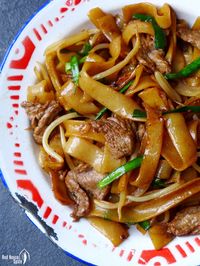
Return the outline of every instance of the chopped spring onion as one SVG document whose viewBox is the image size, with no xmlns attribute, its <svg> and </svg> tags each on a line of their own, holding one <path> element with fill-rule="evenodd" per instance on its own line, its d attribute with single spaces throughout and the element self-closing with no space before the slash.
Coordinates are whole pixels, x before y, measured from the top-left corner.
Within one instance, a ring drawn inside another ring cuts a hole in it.
<svg viewBox="0 0 200 266">
<path fill-rule="evenodd" d="M 72 75 L 72 79 L 76 86 L 77 84 L 78 86 L 79 80 L 79 73 L 80 75 L 79 70 L 79 61 L 77 56 L 72 56 L 70 60 L 71 69 Z"/>
<path fill-rule="evenodd" d="M 200 112 L 200 106 L 185 106 L 175 109 L 170 110 L 162 113 L 164 114 L 162 115 L 173 113 L 180 113 L 189 111 L 196 112 Z M 146 117 L 146 112 L 144 111 L 138 110 L 140 109 L 135 109 L 133 113 L 133 117 L 136 118 L 142 118 Z"/>
<path fill-rule="evenodd" d="M 81 50 L 80 55 L 85 57 L 86 56 L 87 56 L 92 48 L 92 45 L 88 42 L 86 42 L 83 47 L 82 52 Z"/>
<path fill-rule="evenodd" d="M 162 188 L 166 187 L 165 180 L 158 178 L 157 178 L 154 180 L 153 181 L 151 184 L 152 187 L 155 188 Z"/>
<path fill-rule="evenodd" d="M 175 79 L 187 77 L 194 73 L 195 72 L 200 69 L 200 57 L 199 57 L 193 61 L 189 64 L 184 67 L 183 69 L 176 73 L 169 73 L 164 75 L 165 78 L 168 79 Z"/>
<path fill-rule="evenodd" d="M 75 56 L 77 55 L 71 57 L 70 62 L 67 62 L 65 65 L 65 72 L 71 71 L 73 76 L 73 80 L 76 85 L 78 85 L 79 73 L 79 65 L 84 63 L 86 60 L 87 56 L 92 48 L 92 46 L 87 41 L 83 47 L 82 51 L 78 53 L 81 56 L 80 60 L 78 56 Z"/>
<path fill-rule="evenodd" d="M 185 112 L 189 111 L 196 112 L 200 112 L 200 106 L 184 106 L 182 107 L 168 111 L 164 112 L 164 114 L 172 113 Z"/>
<path fill-rule="evenodd" d="M 96 114 L 95 120 L 99 120 L 108 110 L 109 109 L 105 107 L 101 109 L 97 115 Z M 125 93 L 131 85 L 132 85 L 133 81 L 129 81 L 119 92 L 121 93 Z"/>
<path fill-rule="evenodd" d="M 68 73 L 66 72 L 71 71 L 71 66 L 70 62 L 67 62 L 65 65 L 65 72 Z"/>
<path fill-rule="evenodd" d="M 121 90 L 118 91 L 123 94 L 124 93 L 128 90 L 128 89 L 133 83 L 133 81 L 129 81 Z"/>
<path fill-rule="evenodd" d="M 149 22 L 151 23 L 154 30 L 155 36 L 155 48 L 158 49 L 162 49 L 164 50 L 166 46 L 166 37 L 165 33 L 162 28 L 158 25 L 156 21 L 152 16 L 143 14 L 136 14 L 132 16 L 134 17 L 132 18 L 138 19 L 145 22 Z"/>
<path fill-rule="evenodd" d="M 79 61 L 79 64 L 83 64 L 86 60 L 87 56 L 82 57 Z"/>
<path fill-rule="evenodd" d="M 133 113 L 133 117 L 136 118 L 146 118 L 147 116 L 145 111 L 142 111 L 138 109 L 135 109 Z"/>
<path fill-rule="evenodd" d="M 149 221 L 147 220 L 145 221 L 140 222 L 138 223 L 146 232 L 151 226 L 151 225 Z"/>
<path fill-rule="evenodd" d="M 67 62 L 65 65 L 65 71 L 66 73 L 72 70 L 71 63 L 72 62 Z M 78 60 L 78 63 L 79 65 L 85 62 L 87 57 L 88 56 L 86 56 L 82 57 L 82 58 Z"/>
<path fill-rule="evenodd" d="M 101 180 L 102 181 L 98 182 L 98 186 L 99 188 L 103 188 L 117 179 L 124 174 L 130 171 L 139 167 L 140 167 L 141 164 L 143 159 L 143 156 L 140 156 L 136 158 L 119 167 L 112 172 Z"/>
<path fill-rule="evenodd" d="M 108 110 L 109 109 L 105 107 L 101 109 L 97 115 L 96 114 L 95 120 L 99 120 Z"/>
</svg>

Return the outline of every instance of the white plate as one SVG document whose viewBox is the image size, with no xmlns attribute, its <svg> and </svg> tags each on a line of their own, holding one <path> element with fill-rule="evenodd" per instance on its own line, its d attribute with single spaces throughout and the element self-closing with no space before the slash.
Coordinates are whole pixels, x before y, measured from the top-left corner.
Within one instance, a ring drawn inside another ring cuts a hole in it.
<svg viewBox="0 0 200 266">
<path fill-rule="evenodd" d="M 134 0 L 111 0 L 107 1 L 93 0 L 88 1 L 80 0 L 55 0 L 48 3 L 28 22 L 12 44 L 2 65 L 0 99 L 1 104 L 0 113 L 0 164 L 4 177 L 4 182 L 8 187 L 13 197 L 27 209 L 26 213 L 37 226 L 53 240 L 58 246 L 78 259 L 92 264 L 103 265 L 152 265 L 156 266 L 173 265 L 189 266 L 200 264 L 200 236 L 177 238 L 161 251 L 155 251 L 148 236 L 143 236 L 132 227 L 130 236 L 120 247 L 114 248 L 109 241 L 92 227 L 83 219 L 78 223 L 73 223 L 70 214 L 71 210 L 56 201 L 51 190 L 51 185 L 49 179 L 39 166 L 37 160 L 37 148 L 29 131 L 25 130 L 30 125 L 25 112 L 19 105 L 26 97 L 26 88 L 35 82 L 33 70 L 36 61 L 43 61 L 44 49 L 50 44 L 72 33 L 88 27 L 87 14 L 90 8 L 98 6 L 107 11 L 116 11 L 126 4 L 134 3 Z M 190 1 L 186 0 L 182 1 L 168 0 L 179 16 L 192 23 L 199 14 L 200 4 L 197 0 Z M 156 5 L 161 5 L 166 1 L 160 0 L 150 1 Z"/>
</svg>

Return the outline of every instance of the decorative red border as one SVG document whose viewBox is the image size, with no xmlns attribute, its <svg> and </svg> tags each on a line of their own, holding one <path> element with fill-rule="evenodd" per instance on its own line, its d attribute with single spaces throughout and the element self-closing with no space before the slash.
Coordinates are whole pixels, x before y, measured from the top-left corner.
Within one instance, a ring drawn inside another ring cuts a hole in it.
<svg viewBox="0 0 200 266">
<path fill-rule="evenodd" d="M 25 70 L 28 66 L 31 59 L 37 46 L 50 31 L 54 26 L 57 23 L 65 16 L 66 12 L 73 11 L 80 4 L 88 0 L 67 0 L 64 6 L 60 7 L 59 12 L 60 15 L 51 20 L 49 20 L 45 23 L 40 24 L 39 28 L 33 27 L 32 33 L 36 40 L 30 36 L 26 36 L 21 43 L 21 48 L 16 49 L 15 54 L 17 55 L 22 50 L 22 57 L 18 59 L 12 59 L 9 66 L 11 74 L 13 69 L 18 70 L 18 74 L 6 76 L 8 84 L 7 89 L 9 92 L 10 103 L 13 111 L 13 116 L 11 116 L 6 124 L 9 134 L 13 135 L 13 130 L 19 126 L 15 124 L 15 118 L 19 115 L 19 110 L 21 83 L 24 78 L 22 70 Z M 53 209 L 50 205 L 44 207 L 45 203 L 37 188 L 28 177 L 27 171 L 23 159 L 20 143 L 15 142 L 14 145 L 13 161 L 14 171 L 17 176 L 17 188 L 27 191 L 31 194 L 31 200 L 36 203 L 39 209 L 43 211 L 42 217 L 44 220 L 51 219 L 51 225 L 59 224 L 68 230 L 72 230 L 73 226 L 66 221 L 61 221 L 60 217 L 57 214 L 53 213 Z M 146 265 L 153 259 L 157 259 L 153 266 L 158 266 L 175 263 L 177 261 L 175 253 L 178 251 L 182 258 L 187 258 L 192 253 L 197 252 L 200 247 L 200 237 L 195 237 L 191 241 L 187 241 L 170 249 L 166 247 L 160 250 L 144 250 L 142 251 L 138 260 L 138 264 Z M 116 253 L 120 258 L 124 258 L 126 261 L 131 262 L 135 255 L 135 249 L 127 250 L 119 248 L 112 248 L 112 252 Z M 84 246 L 88 245 L 88 241 L 83 234 L 79 234 L 75 228 L 74 231 Z M 159 258 L 165 259 L 165 264 L 159 263 Z M 96 243 L 91 245 L 97 247 Z"/>
</svg>

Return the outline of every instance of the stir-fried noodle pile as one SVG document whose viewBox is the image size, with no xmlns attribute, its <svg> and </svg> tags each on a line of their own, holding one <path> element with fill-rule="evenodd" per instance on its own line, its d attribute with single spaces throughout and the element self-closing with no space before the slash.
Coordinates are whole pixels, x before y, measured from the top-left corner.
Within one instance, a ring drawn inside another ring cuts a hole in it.
<svg viewBox="0 0 200 266">
<path fill-rule="evenodd" d="M 165 3 L 160 9 L 148 3 L 141 3 L 122 7 L 122 14 L 113 15 L 96 8 L 90 10 L 88 15 L 95 28 L 82 31 L 57 42 L 46 48 L 44 64 L 38 63 L 34 70 L 38 81 L 35 85 L 28 87 L 27 101 L 22 103 L 29 117 L 35 141 L 40 146 L 39 161 L 42 168 L 49 174 L 56 199 L 66 205 L 70 205 L 73 209 L 72 217 L 77 220 L 84 216 L 96 228 L 109 238 L 116 247 L 128 236 L 128 229 L 133 223 L 142 234 L 148 232 L 156 249 L 160 249 L 167 244 L 176 236 L 200 233 L 200 168 L 199 164 L 200 132 L 200 21 L 198 17 L 192 27 L 176 16 L 175 11 Z"/>
</svg>

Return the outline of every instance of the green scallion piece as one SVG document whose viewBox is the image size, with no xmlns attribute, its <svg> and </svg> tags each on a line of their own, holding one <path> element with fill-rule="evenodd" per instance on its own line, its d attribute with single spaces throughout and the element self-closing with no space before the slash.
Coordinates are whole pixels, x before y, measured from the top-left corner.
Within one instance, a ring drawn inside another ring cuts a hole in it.
<svg viewBox="0 0 200 266">
<path fill-rule="evenodd" d="M 156 21 L 152 16 L 143 14 L 136 14 L 132 16 L 134 17 L 133 18 L 146 22 L 150 22 L 151 23 L 154 30 L 155 36 L 155 48 L 158 49 L 163 49 L 163 51 L 166 47 L 167 42 L 166 40 L 166 36 L 164 30 L 158 25 Z"/>
<path fill-rule="evenodd" d="M 66 74 L 67 72 L 71 71 L 71 66 L 70 62 L 67 62 L 65 65 L 65 70 Z"/>
<path fill-rule="evenodd" d="M 124 174 L 130 171 L 139 167 L 140 167 L 141 164 L 143 159 L 143 156 L 140 156 L 136 158 L 119 167 L 105 177 L 99 182 L 98 181 L 98 186 L 99 188 L 103 188 L 117 179 Z"/>
<path fill-rule="evenodd" d="M 181 113 L 189 111 L 191 111 L 195 113 L 199 113 L 200 111 L 200 106 L 184 106 L 179 108 L 178 108 L 161 113 L 164 114 L 162 115 L 173 113 Z M 146 116 L 146 112 L 144 111 L 138 110 L 140 109 L 135 109 L 132 116 L 135 118 L 145 118 Z"/>
<path fill-rule="evenodd" d="M 79 53 L 78 54 L 83 57 L 79 58 L 79 56 L 75 56 L 77 55 L 71 57 L 70 62 L 67 62 L 65 65 L 65 71 L 66 73 L 70 71 L 72 72 L 73 83 L 74 81 L 75 85 L 78 85 L 79 77 L 79 65 L 84 63 L 86 60 L 87 56 L 89 52 L 92 48 L 92 47 L 89 43 L 85 43 L 81 52 Z"/>
<path fill-rule="evenodd" d="M 70 63 L 72 75 L 72 79 L 76 86 L 77 84 L 78 86 L 79 80 L 79 61 L 77 56 L 72 56 L 70 60 Z"/>
<path fill-rule="evenodd" d="M 138 109 L 135 109 L 132 116 L 135 118 L 146 118 L 147 116 L 145 111 L 142 111 Z"/>
<path fill-rule="evenodd" d="M 183 69 L 176 73 L 169 73 L 164 75 L 165 78 L 169 80 L 173 79 L 184 78 L 189 76 L 194 73 L 198 70 L 200 69 L 200 57 L 199 57 L 192 62 L 183 68 Z"/>
<path fill-rule="evenodd" d="M 199 113 L 197 112 L 200 112 L 200 106 L 184 106 L 176 109 L 175 109 L 164 112 L 163 114 L 176 113 L 180 113 L 190 111 Z"/>
<path fill-rule="evenodd" d="M 128 89 L 133 83 L 133 81 L 129 81 L 123 88 L 118 91 L 123 94 L 124 93 L 128 90 Z"/>
<path fill-rule="evenodd" d="M 166 181 L 163 179 L 157 178 L 154 180 L 153 181 L 151 184 L 152 187 L 155 188 L 162 188 L 166 187 Z"/>
<path fill-rule="evenodd" d="M 101 109 L 97 115 L 96 114 L 95 120 L 99 120 L 108 110 L 109 109 L 105 107 Z"/>
<path fill-rule="evenodd" d="M 82 51 L 80 53 L 81 56 L 87 56 L 92 48 L 92 45 L 88 42 L 86 42 L 83 47 Z"/>
<path fill-rule="evenodd" d="M 79 64 L 82 64 L 86 61 L 87 57 L 88 56 L 86 56 L 82 57 L 79 61 Z"/>
<path fill-rule="evenodd" d="M 149 221 L 147 220 L 145 221 L 140 222 L 138 223 L 146 232 L 151 226 L 151 225 Z"/>
</svg>

